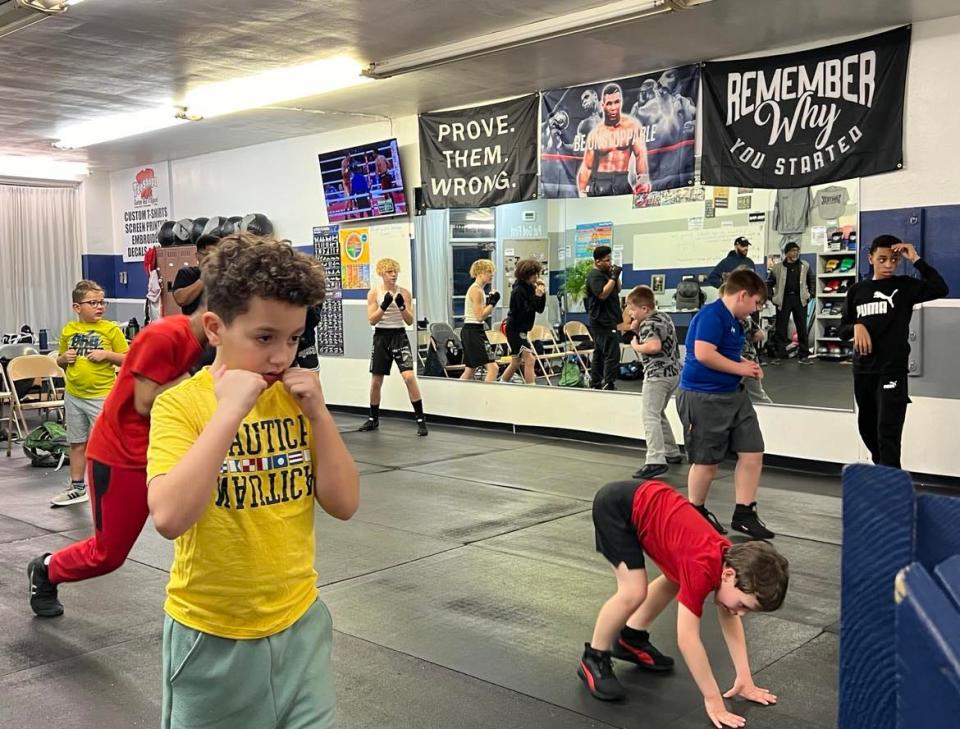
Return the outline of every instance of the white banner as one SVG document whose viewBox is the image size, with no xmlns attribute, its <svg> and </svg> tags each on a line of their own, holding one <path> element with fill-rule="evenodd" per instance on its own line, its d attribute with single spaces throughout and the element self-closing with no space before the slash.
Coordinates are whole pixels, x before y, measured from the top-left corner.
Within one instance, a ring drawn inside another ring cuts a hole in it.
<svg viewBox="0 0 960 729">
<path fill-rule="evenodd" d="M 163 161 L 111 173 L 111 194 L 114 219 L 114 243 L 122 252 L 124 262 L 142 261 L 147 249 L 156 243 L 156 231 L 165 220 L 174 219 L 171 204 L 169 162 Z"/>
</svg>

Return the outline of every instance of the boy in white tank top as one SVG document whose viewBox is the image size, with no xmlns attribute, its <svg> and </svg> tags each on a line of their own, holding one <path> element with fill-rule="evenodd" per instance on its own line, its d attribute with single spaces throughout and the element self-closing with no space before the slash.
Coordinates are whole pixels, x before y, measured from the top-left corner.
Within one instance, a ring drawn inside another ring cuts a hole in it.
<svg viewBox="0 0 960 729">
<path fill-rule="evenodd" d="M 396 364 L 407 388 L 416 419 L 418 436 L 428 435 L 422 404 L 422 399 L 415 373 L 413 354 L 405 327 L 413 324 L 412 296 L 409 290 L 396 284 L 400 270 L 399 261 L 384 257 L 376 263 L 376 272 L 382 279 L 382 283 L 370 289 L 367 299 L 368 309 L 368 320 L 374 329 L 370 366 L 371 377 L 370 396 L 370 414 L 367 420 L 358 430 L 365 432 L 376 430 L 379 426 L 379 411 L 383 378 L 391 373 L 392 364 Z"/>
</svg>

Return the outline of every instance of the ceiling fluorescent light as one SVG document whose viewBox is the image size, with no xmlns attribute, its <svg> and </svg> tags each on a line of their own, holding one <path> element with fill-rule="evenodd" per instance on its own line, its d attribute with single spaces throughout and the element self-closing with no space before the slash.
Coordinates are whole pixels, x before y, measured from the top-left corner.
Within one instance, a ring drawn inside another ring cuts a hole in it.
<svg viewBox="0 0 960 729">
<path fill-rule="evenodd" d="M 590 32 L 656 15 L 683 10 L 712 0 L 621 0 L 600 6 L 555 17 L 397 57 L 386 61 L 371 63 L 363 73 L 371 78 L 382 79 L 401 74 L 431 68 L 453 62 L 477 57 L 584 32 Z"/>
<path fill-rule="evenodd" d="M 0 177 L 6 177 L 51 180 L 70 180 L 77 181 L 88 174 L 87 164 L 82 163 L 57 160 L 46 157 L 34 157 L 10 155 L 0 155 Z"/>
<path fill-rule="evenodd" d="M 282 68 L 254 75 L 202 86 L 188 92 L 185 99 L 183 117 L 192 120 L 215 117 L 251 109 L 263 107 L 290 100 L 314 96 L 345 88 L 372 80 L 363 76 L 361 63 L 349 58 L 339 57 L 321 60 L 297 66 Z"/>
<path fill-rule="evenodd" d="M 67 149 L 80 148 L 108 141 L 146 133 L 185 123 L 183 119 L 177 118 L 175 108 L 171 105 L 157 107 L 135 112 L 118 114 L 99 118 L 66 127 L 60 131 L 58 141 L 54 143 L 55 147 Z"/>
<path fill-rule="evenodd" d="M 51 16 L 65 13 L 69 4 L 75 4 L 76 0 L 72 2 L 68 0 L 0 0 L 0 37 L 4 36 L 39 22 Z"/>
</svg>

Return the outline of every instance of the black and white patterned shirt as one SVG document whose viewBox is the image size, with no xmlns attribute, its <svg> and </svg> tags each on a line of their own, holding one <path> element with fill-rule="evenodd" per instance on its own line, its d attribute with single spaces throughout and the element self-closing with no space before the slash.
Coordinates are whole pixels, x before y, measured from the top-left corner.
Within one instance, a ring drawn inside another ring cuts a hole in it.
<svg viewBox="0 0 960 729">
<path fill-rule="evenodd" d="M 644 367 L 644 379 L 676 377 L 680 375 L 680 367 L 679 350 L 675 326 L 670 317 L 665 313 L 658 311 L 653 311 L 640 325 L 638 340 L 641 344 L 656 338 L 661 341 L 661 351 L 655 354 L 641 354 L 641 360 Z"/>
</svg>

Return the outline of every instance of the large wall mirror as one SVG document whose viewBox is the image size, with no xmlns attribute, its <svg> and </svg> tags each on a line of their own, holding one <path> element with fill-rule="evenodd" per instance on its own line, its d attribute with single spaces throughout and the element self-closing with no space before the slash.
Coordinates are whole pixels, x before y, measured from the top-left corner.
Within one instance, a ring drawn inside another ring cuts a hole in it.
<svg viewBox="0 0 960 729">
<path fill-rule="evenodd" d="M 858 268 L 859 180 L 796 190 L 772 190 L 700 186 L 651 193 L 644 198 L 627 196 L 533 201 L 485 209 L 430 210 L 416 220 L 419 375 L 461 379 L 465 384 L 507 378 L 513 383 L 545 387 L 590 386 L 589 373 L 594 348 L 583 297 L 584 279 L 593 264 L 592 250 L 598 245 L 611 246 L 613 263 L 622 268 L 619 301 L 637 284 L 651 287 L 659 309 L 672 317 L 681 343 L 698 308 L 718 297 L 717 264 L 751 265 L 766 280 L 775 268 L 786 283 L 785 264 L 803 291 L 802 323 L 807 329 L 805 339 L 798 336 L 795 313 L 773 303 L 773 292 L 751 326 L 765 375 L 757 403 L 850 410 L 853 406 L 850 346 L 836 337 L 845 290 L 856 280 Z M 521 361 L 511 368 L 509 332 L 503 331 L 519 261 L 535 295 L 525 338 L 534 354 L 529 372 Z M 644 384 L 638 354 L 623 342 L 616 390 L 640 393 Z M 620 327 L 626 331 L 632 324 L 626 312 Z M 750 247 L 733 245 L 736 239 L 748 239 Z"/>
</svg>

